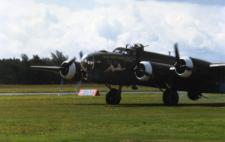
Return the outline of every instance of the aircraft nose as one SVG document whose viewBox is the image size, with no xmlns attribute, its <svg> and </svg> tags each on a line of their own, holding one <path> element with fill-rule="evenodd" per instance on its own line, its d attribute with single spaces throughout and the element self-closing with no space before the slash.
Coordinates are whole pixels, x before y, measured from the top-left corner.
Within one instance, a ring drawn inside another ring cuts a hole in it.
<svg viewBox="0 0 225 142">
<path fill-rule="evenodd" d="M 83 56 L 81 60 L 81 67 L 85 70 L 92 69 L 94 66 L 94 57 L 89 55 L 85 56 Z"/>
</svg>

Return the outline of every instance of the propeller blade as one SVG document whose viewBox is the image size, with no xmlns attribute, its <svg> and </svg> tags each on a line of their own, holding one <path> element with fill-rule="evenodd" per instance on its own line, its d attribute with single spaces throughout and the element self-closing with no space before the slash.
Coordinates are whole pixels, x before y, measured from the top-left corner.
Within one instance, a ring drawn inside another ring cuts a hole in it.
<svg viewBox="0 0 225 142">
<path fill-rule="evenodd" d="M 139 66 L 140 62 L 140 52 L 138 51 L 136 51 L 136 65 Z"/>
<path fill-rule="evenodd" d="M 82 84 L 82 80 L 81 80 L 75 84 L 76 91 L 79 92 L 80 88 Z"/>
<path fill-rule="evenodd" d="M 64 85 L 64 79 L 62 77 L 60 80 L 60 85 Z"/>
<path fill-rule="evenodd" d="M 62 94 L 64 90 L 63 89 L 64 83 L 64 79 L 62 77 L 60 80 L 60 87 L 59 90 L 60 88 L 59 93 L 58 95 L 60 95 L 58 96 L 62 95 Z"/>
<path fill-rule="evenodd" d="M 79 55 L 79 56 L 81 60 L 83 56 L 83 52 L 81 51 L 80 50 Z"/>
<path fill-rule="evenodd" d="M 178 46 L 177 42 L 176 44 L 175 42 L 174 48 L 176 61 L 178 62 L 180 59 L 179 51 Z"/>
</svg>

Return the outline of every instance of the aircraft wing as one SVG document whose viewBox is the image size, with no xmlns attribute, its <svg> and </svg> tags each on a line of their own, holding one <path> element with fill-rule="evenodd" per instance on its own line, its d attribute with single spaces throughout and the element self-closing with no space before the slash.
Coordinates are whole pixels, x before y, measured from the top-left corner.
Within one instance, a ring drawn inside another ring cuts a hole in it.
<svg viewBox="0 0 225 142">
<path fill-rule="evenodd" d="M 63 68 L 62 67 L 58 66 L 30 66 L 30 68 L 35 69 L 49 71 L 59 71 Z"/>
<path fill-rule="evenodd" d="M 160 77 L 170 76 L 168 75 L 170 75 L 172 70 L 173 70 L 173 65 L 165 64 L 163 63 L 151 62 L 155 71 L 154 73 L 156 73 L 154 74 Z"/>
<path fill-rule="evenodd" d="M 172 65 L 163 63 L 153 62 L 152 61 L 153 64 L 158 65 L 163 67 L 172 68 L 174 66 Z"/>
<path fill-rule="evenodd" d="M 210 68 L 218 68 L 225 67 L 225 63 L 213 63 L 215 64 L 210 64 Z"/>
</svg>

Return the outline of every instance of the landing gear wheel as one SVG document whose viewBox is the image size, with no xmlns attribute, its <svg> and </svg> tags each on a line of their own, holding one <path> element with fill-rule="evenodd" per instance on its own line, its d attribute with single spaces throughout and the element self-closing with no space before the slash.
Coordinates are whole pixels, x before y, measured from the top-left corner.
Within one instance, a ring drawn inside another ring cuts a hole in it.
<svg viewBox="0 0 225 142">
<path fill-rule="evenodd" d="M 106 103 L 112 105 L 116 105 L 120 103 L 121 99 L 121 91 L 120 91 L 116 89 L 111 89 L 106 95 Z"/>
<path fill-rule="evenodd" d="M 167 89 L 163 94 L 163 101 L 164 105 L 169 106 L 174 106 L 178 105 L 179 97 L 179 96 L 176 90 L 171 89 Z"/>
<path fill-rule="evenodd" d="M 202 96 L 202 94 L 198 92 L 193 91 L 189 91 L 187 95 L 189 99 L 195 101 L 199 100 Z"/>
</svg>

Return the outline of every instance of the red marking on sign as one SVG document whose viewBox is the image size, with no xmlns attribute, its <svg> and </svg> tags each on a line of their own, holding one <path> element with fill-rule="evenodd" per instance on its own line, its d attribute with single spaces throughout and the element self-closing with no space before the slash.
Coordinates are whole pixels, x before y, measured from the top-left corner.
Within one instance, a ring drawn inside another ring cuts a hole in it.
<svg viewBox="0 0 225 142">
<path fill-rule="evenodd" d="M 79 90 L 78 96 L 100 96 L 100 94 L 98 90 L 96 89 L 80 89 L 80 92 Z"/>
</svg>

